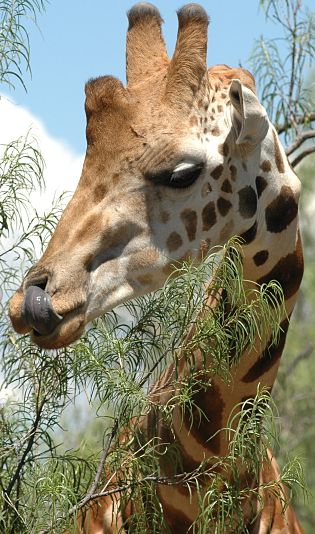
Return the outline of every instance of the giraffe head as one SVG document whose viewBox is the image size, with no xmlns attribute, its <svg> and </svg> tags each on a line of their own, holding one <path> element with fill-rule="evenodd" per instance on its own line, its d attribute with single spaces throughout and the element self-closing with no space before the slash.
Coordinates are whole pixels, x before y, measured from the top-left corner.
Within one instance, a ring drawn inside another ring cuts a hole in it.
<svg viewBox="0 0 315 534">
<path fill-rule="evenodd" d="M 78 338 L 89 321 L 123 302 L 161 287 L 175 265 L 191 256 L 198 262 L 211 246 L 223 243 L 233 235 L 242 235 L 248 242 L 254 238 L 257 230 L 256 215 L 259 205 L 257 188 L 264 186 L 255 182 L 262 159 L 261 152 L 269 127 L 267 116 L 256 95 L 253 77 L 246 71 L 221 65 L 207 70 L 206 59 L 208 18 L 203 8 L 195 4 L 189 4 L 178 11 L 179 27 L 175 51 L 172 60 L 168 59 L 161 31 L 162 18 L 156 8 L 150 4 L 142 3 L 130 9 L 127 39 L 127 88 L 117 79 L 107 76 L 91 80 L 86 84 L 87 150 L 80 181 L 72 199 L 66 208 L 42 258 L 28 272 L 20 288 L 10 301 L 10 315 L 14 328 L 21 333 L 30 332 L 35 343 L 42 347 L 55 348 L 67 345 Z"/>
</svg>

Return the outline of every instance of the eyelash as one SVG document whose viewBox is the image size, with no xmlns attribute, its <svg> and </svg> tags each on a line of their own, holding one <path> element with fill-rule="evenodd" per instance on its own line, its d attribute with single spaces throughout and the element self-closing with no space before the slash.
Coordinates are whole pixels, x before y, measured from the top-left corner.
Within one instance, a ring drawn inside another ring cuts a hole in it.
<svg viewBox="0 0 315 534">
<path fill-rule="evenodd" d="M 183 169 L 178 171 L 170 170 L 161 170 L 146 176 L 146 178 L 153 182 L 153 183 L 157 185 L 161 185 L 175 189 L 182 189 L 190 187 L 193 183 L 197 180 L 201 173 L 204 165 L 201 163 L 193 166 L 194 167 Z"/>
</svg>

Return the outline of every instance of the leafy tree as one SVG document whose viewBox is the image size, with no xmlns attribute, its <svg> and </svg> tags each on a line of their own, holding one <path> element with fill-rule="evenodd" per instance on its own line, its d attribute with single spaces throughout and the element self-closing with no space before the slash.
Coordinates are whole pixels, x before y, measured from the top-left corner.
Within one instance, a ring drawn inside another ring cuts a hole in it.
<svg viewBox="0 0 315 534">
<path fill-rule="evenodd" d="M 280 439 L 277 455 L 283 462 L 290 455 L 299 455 L 303 460 L 307 485 L 310 490 L 310 497 L 307 501 L 301 496 L 295 500 L 295 508 L 307 532 L 311 533 L 314 529 L 314 507 L 313 498 L 315 489 L 314 464 L 315 411 L 314 381 L 315 371 L 315 335 L 314 331 L 315 311 L 315 294 L 314 290 L 315 278 L 313 266 L 313 256 L 315 243 L 314 234 L 313 212 L 311 205 L 315 192 L 313 181 L 314 156 L 310 156 L 299 168 L 299 174 L 302 179 L 304 191 L 302 195 L 301 204 L 304 244 L 305 266 L 304 276 L 295 312 L 292 319 L 284 354 L 282 360 L 274 393 L 274 398 L 279 411 Z"/>
<path fill-rule="evenodd" d="M 154 437 L 143 444 L 136 422 L 150 410 L 157 410 L 172 433 L 170 422 L 175 405 L 195 417 L 192 392 L 208 386 L 203 369 L 196 372 L 193 365 L 193 352 L 197 346 L 206 357 L 208 342 L 215 340 L 211 370 L 227 381 L 231 378 L 229 356 L 232 349 L 236 362 L 249 339 L 267 335 L 267 326 L 272 325 L 274 340 L 278 336 L 282 294 L 276 283 L 249 293 L 243 289 L 239 242 L 233 239 L 223 250 L 220 258 L 213 252 L 200 267 L 186 263 L 162 290 L 127 304 L 124 322 L 115 310 L 96 321 L 87 335 L 74 346 L 56 351 L 40 350 L 30 344 L 28 337 L 16 337 L 7 321 L 4 304 L 0 310 L 2 363 L 5 385 L 12 388 L 13 399 L 0 407 L 0 450 L 1 476 L 0 531 L 6 533 L 40 533 L 74 531 L 79 509 L 83 511 L 96 497 L 119 491 L 123 499 L 145 496 L 145 505 L 133 519 L 134 532 L 144 533 L 149 523 L 153 532 L 161 532 L 163 520 L 156 496 L 156 484 L 177 484 L 198 488 L 200 501 L 200 514 L 196 521 L 196 532 L 207 532 L 208 521 L 213 521 L 219 533 L 228 525 L 236 532 L 242 532 L 242 503 L 249 493 L 258 492 L 257 488 L 242 488 L 237 483 L 240 464 L 256 476 L 268 446 L 277 447 L 286 454 L 288 448 L 277 438 L 270 395 L 265 389 L 258 390 L 256 397 L 237 407 L 226 430 L 232 439 L 229 454 L 223 458 L 217 457 L 215 470 L 205 462 L 192 472 L 166 477 L 160 474 L 159 459 L 162 455 L 175 466 L 182 461 L 175 446 L 158 442 Z M 255 44 L 252 59 L 262 97 L 283 139 L 294 167 L 315 148 L 312 143 L 315 114 L 310 89 L 304 84 L 305 70 L 314 55 L 314 15 L 305 13 L 299 0 L 260 0 L 265 16 L 281 26 L 287 52 L 277 48 L 277 41 L 265 42 L 262 38 Z M 33 187 L 43 187 L 43 162 L 39 151 L 29 135 L 6 146 L 0 162 L 0 226 L 2 237 L 0 280 L 5 299 L 16 286 L 20 270 L 34 261 L 36 247 L 44 246 L 59 216 L 57 207 L 41 218 L 27 201 Z M 29 68 L 29 42 L 23 22 L 26 15 L 35 14 L 44 8 L 44 3 L 37 0 L 6 0 L 0 4 L 0 78 L 3 83 L 23 82 L 23 68 Z M 295 320 L 303 320 L 303 329 L 292 345 L 275 394 L 282 415 L 285 437 L 294 435 L 294 429 L 287 422 L 292 413 L 302 415 L 305 427 L 311 415 L 302 403 L 288 403 L 288 397 L 299 394 L 308 376 L 291 382 L 300 361 L 308 357 L 299 352 L 303 346 L 305 332 L 310 332 L 309 309 L 314 310 L 314 301 L 309 296 L 312 281 L 307 277 Z M 172 394 L 168 403 L 161 405 L 150 389 L 168 362 L 179 363 L 182 357 L 191 363 L 191 371 L 180 384 L 178 378 L 171 383 Z M 76 411 L 70 417 L 64 415 L 75 397 L 79 400 L 84 391 L 96 415 L 98 440 L 89 440 L 90 427 L 83 434 L 77 431 Z M 235 298 L 227 317 L 222 301 L 209 311 L 204 288 L 208 278 L 212 278 L 211 290 L 217 295 L 224 287 Z M 283 464 L 282 479 L 289 488 L 304 487 L 299 460 L 294 460 Z M 64 420 L 77 441 L 71 449 L 59 442 L 67 438 L 59 425 Z M 302 452 L 312 461 L 311 431 L 303 442 Z M 133 429 L 124 443 L 118 441 L 119 429 L 128 427 L 132 418 Z M 207 492 L 202 494 L 201 483 L 205 476 L 210 480 Z M 278 480 L 269 487 L 284 497 Z M 232 473 L 230 482 L 220 476 L 220 469 Z M 313 524 L 307 511 L 303 516 L 308 526 Z M 115 479 L 108 478 L 108 469 L 117 475 Z M 306 404 L 311 408 L 313 400 L 310 394 Z M 278 304 L 269 307 L 271 299 Z"/>
</svg>

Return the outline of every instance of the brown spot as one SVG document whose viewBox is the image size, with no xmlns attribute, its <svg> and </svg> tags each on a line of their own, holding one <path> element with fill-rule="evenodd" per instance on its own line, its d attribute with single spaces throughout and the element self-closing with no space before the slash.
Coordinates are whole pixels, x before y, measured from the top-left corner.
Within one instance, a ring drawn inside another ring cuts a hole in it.
<svg viewBox="0 0 315 534">
<path fill-rule="evenodd" d="M 253 256 L 254 263 L 258 266 L 260 266 L 264 264 L 267 260 L 269 256 L 269 254 L 268 250 L 262 250 L 258 252 Z"/>
<path fill-rule="evenodd" d="M 273 280 L 277 281 L 283 289 L 283 293 L 286 300 L 292 297 L 298 290 L 302 279 L 304 268 L 303 254 L 302 252 L 301 241 L 299 240 L 295 251 L 280 259 L 278 263 L 271 269 L 271 271 L 256 281 L 259 284 L 267 284 Z"/>
<path fill-rule="evenodd" d="M 298 206 L 293 193 L 292 189 L 288 186 L 282 186 L 279 196 L 269 204 L 265 211 L 265 215 L 267 230 L 273 233 L 278 233 L 283 231 L 295 218 L 297 214 L 298 210 Z"/>
<path fill-rule="evenodd" d="M 221 189 L 224 192 L 228 193 L 232 193 L 232 188 L 231 184 L 227 178 L 223 183 Z"/>
<path fill-rule="evenodd" d="M 267 181 L 264 177 L 260 176 L 257 176 L 255 181 L 256 185 L 256 187 L 258 196 L 259 198 L 266 187 L 267 185 Z"/>
<path fill-rule="evenodd" d="M 215 127 L 211 130 L 211 134 L 214 136 L 220 136 L 221 132 L 219 128 L 217 126 Z"/>
<path fill-rule="evenodd" d="M 237 174 L 237 168 L 233 165 L 232 164 L 229 168 L 231 173 L 231 178 L 234 182 L 236 180 Z"/>
<path fill-rule="evenodd" d="M 190 532 L 191 522 L 187 516 L 182 511 L 178 509 L 173 507 L 167 500 L 165 503 L 161 494 L 159 494 L 159 498 L 162 504 L 165 519 L 167 523 L 172 534 L 184 534 Z"/>
<path fill-rule="evenodd" d="M 204 128 L 203 133 L 206 134 L 208 133 L 208 129 L 206 128 Z"/>
<path fill-rule="evenodd" d="M 206 231 L 210 229 L 216 222 L 216 215 L 215 206 L 214 202 L 210 201 L 203 209 L 202 213 L 203 231 Z"/>
<path fill-rule="evenodd" d="M 278 343 L 272 344 L 271 338 L 268 342 L 266 347 L 262 353 L 260 357 L 252 366 L 242 379 L 243 382 L 248 383 L 258 380 L 258 379 L 272 368 L 279 360 L 282 354 L 284 348 L 289 322 L 286 318 L 280 325 L 282 330 L 279 337 Z"/>
<path fill-rule="evenodd" d="M 198 102 L 198 108 L 201 109 L 199 108 L 203 107 L 203 101 L 201 98 Z"/>
<path fill-rule="evenodd" d="M 102 223 L 101 219 L 99 215 L 94 214 L 86 217 L 81 224 L 77 230 L 76 234 L 76 238 L 77 242 L 82 242 L 92 238 L 99 233 L 102 229 Z"/>
<path fill-rule="evenodd" d="M 206 449 L 210 450 L 215 454 L 220 453 L 220 444 L 221 438 L 220 433 L 223 411 L 225 405 L 219 387 L 213 384 L 208 387 L 202 388 L 195 392 L 192 397 L 193 401 L 191 410 L 186 408 L 183 416 L 186 427 L 197 441 Z"/>
<path fill-rule="evenodd" d="M 181 459 L 183 466 L 183 471 L 189 473 L 193 471 L 199 467 L 201 463 L 195 460 L 182 448 L 181 449 Z"/>
<path fill-rule="evenodd" d="M 218 105 L 217 109 L 219 113 L 222 113 L 223 111 L 223 106 L 222 105 Z"/>
<path fill-rule="evenodd" d="M 256 212 L 257 208 L 257 196 L 255 190 L 250 186 L 246 186 L 238 192 L 239 200 L 239 211 L 242 217 L 246 218 L 250 218 L 254 216 Z"/>
<path fill-rule="evenodd" d="M 261 163 L 260 167 L 263 171 L 264 172 L 270 172 L 271 170 L 271 162 L 269 160 L 265 160 Z"/>
<path fill-rule="evenodd" d="M 251 243 L 255 238 L 257 233 L 257 221 L 255 221 L 255 223 L 246 231 L 240 235 L 241 239 L 243 240 L 245 245 L 247 245 Z"/>
<path fill-rule="evenodd" d="M 217 206 L 219 213 L 223 216 L 225 216 L 231 208 L 232 206 L 231 202 L 222 197 L 220 197 L 217 202 Z"/>
<path fill-rule="evenodd" d="M 229 153 L 229 146 L 226 140 L 224 143 L 219 145 L 218 149 L 219 153 L 225 157 L 227 157 Z"/>
<path fill-rule="evenodd" d="M 191 250 L 187 250 L 177 261 L 178 263 L 182 263 L 191 259 L 192 255 L 192 254 Z"/>
<path fill-rule="evenodd" d="M 190 124 L 193 128 L 193 126 L 197 126 L 198 124 L 198 118 L 196 116 L 192 116 L 190 119 Z"/>
<path fill-rule="evenodd" d="M 120 180 L 120 175 L 117 173 L 115 173 L 112 178 L 112 182 L 114 186 L 117 185 Z"/>
<path fill-rule="evenodd" d="M 152 285 L 153 281 L 153 279 L 151 275 L 149 274 L 145 274 L 143 275 L 139 275 L 137 278 L 141 285 Z"/>
<path fill-rule="evenodd" d="M 204 109 L 207 113 L 209 106 L 209 104 L 205 104 Z"/>
<path fill-rule="evenodd" d="M 174 265 L 168 264 L 162 268 L 162 272 L 167 276 L 168 276 L 173 272 L 175 267 L 173 266 Z"/>
<path fill-rule="evenodd" d="M 146 424 L 146 429 L 149 440 L 150 439 L 154 438 L 157 434 L 158 428 L 158 419 L 157 408 L 154 406 L 152 406 L 148 414 L 147 413 Z"/>
<path fill-rule="evenodd" d="M 197 221 L 197 213 L 193 210 L 189 209 L 185 209 L 181 214 L 181 218 L 185 226 L 189 241 L 193 241 L 194 240 L 196 235 Z"/>
<path fill-rule="evenodd" d="M 222 174 L 224 167 L 222 164 L 220 164 L 211 172 L 211 176 L 216 180 L 218 180 Z"/>
<path fill-rule="evenodd" d="M 183 243 L 181 236 L 176 232 L 174 230 L 169 236 L 166 243 L 167 247 L 170 252 L 177 250 Z"/>
<path fill-rule="evenodd" d="M 168 222 L 170 218 L 170 214 L 168 212 L 164 211 L 162 211 L 161 214 L 161 219 L 162 223 L 166 223 Z"/>
<path fill-rule="evenodd" d="M 278 138 L 274 130 L 273 131 L 274 146 L 275 152 L 275 160 L 277 168 L 280 174 L 285 172 L 285 167 L 284 163 L 279 144 Z"/>
<path fill-rule="evenodd" d="M 105 196 L 108 191 L 108 188 L 106 184 L 101 183 L 97 185 L 96 186 L 93 193 L 95 203 L 96 202 L 100 202 Z"/>
</svg>

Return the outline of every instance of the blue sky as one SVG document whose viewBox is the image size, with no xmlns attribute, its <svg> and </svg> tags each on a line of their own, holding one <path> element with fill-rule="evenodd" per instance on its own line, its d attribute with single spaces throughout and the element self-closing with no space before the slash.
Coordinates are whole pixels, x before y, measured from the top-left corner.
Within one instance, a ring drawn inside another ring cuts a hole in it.
<svg viewBox="0 0 315 534">
<path fill-rule="evenodd" d="M 20 86 L 8 94 L 17 104 L 26 108 L 43 122 L 50 135 L 60 140 L 77 153 L 84 153 L 85 145 L 84 85 L 89 78 L 105 74 L 112 74 L 125 81 L 125 37 L 127 26 L 126 12 L 135 2 L 128 0 L 121 0 L 114 2 L 107 0 L 51 0 L 45 12 L 38 17 L 38 27 L 30 25 L 32 79 L 26 76 L 27 94 Z M 263 12 L 258 9 L 258 0 L 205 0 L 200 2 L 208 11 L 211 21 L 209 29 L 208 64 L 225 63 L 235 67 L 241 62 L 245 67 L 255 38 L 263 34 L 267 37 L 274 35 L 275 27 L 271 24 L 266 24 Z M 165 21 L 164 34 L 169 52 L 173 51 L 177 30 L 176 9 L 182 5 L 185 1 L 155 0 L 155 4 L 160 10 Z M 304 1 L 305 5 L 313 5 L 314 0 Z"/>
</svg>

